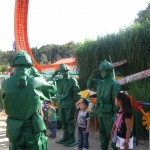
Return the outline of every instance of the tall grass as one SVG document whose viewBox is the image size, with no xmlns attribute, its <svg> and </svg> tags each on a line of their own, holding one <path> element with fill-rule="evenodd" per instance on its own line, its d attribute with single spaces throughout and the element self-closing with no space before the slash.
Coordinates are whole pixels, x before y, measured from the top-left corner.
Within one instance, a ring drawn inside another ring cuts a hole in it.
<svg viewBox="0 0 150 150">
<path fill-rule="evenodd" d="M 136 24 L 133 25 L 125 29 L 120 30 L 118 33 L 110 34 L 106 35 L 102 37 L 97 37 L 97 40 L 93 41 L 91 40 L 87 40 L 83 43 L 82 43 L 77 51 L 76 50 L 75 56 L 78 62 L 78 67 L 80 74 L 80 78 L 79 82 L 82 89 L 86 88 L 86 83 L 93 70 L 97 68 L 101 61 L 105 59 L 109 61 L 109 55 L 110 55 L 113 62 L 116 62 L 125 59 L 127 59 L 128 63 L 126 68 L 123 68 L 124 75 L 126 76 L 146 69 L 150 68 L 150 41 L 149 43 L 150 37 L 150 23 L 149 21 L 146 25 Z"/>
<path fill-rule="evenodd" d="M 136 81 L 132 83 L 131 83 L 127 86 L 128 92 L 130 95 L 133 95 L 135 100 L 139 101 L 150 102 L 150 83 L 149 85 L 150 81 L 150 77 L 149 79 L 144 79 L 140 81 Z"/>
</svg>

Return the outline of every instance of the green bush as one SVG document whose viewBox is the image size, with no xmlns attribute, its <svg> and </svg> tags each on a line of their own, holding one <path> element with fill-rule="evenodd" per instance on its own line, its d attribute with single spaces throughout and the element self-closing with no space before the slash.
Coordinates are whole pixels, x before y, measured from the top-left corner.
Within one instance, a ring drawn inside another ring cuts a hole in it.
<svg viewBox="0 0 150 150">
<path fill-rule="evenodd" d="M 144 79 L 142 80 L 136 81 L 132 83 L 127 86 L 129 94 L 133 96 L 135 100 L 139 101 L 150 102 L 150 78 L 146 78 L 148 79 Z"/>
<path fill-rule="evenodd" d="M 79 81 L 81 88 L 82 89 L 86 88 L 87 79 L 89 78 L 93 70 L 97 68 L 101 61 L 105 59 L 109 61 L 110 61 L 109 55 L 111 58 L 112 62 L 122 61 L 120 60 L 126 59 L 128 63 L 127 62 L 126 67 L 122 67 L 122 71 L 121 72 L 123 76 L 127 76 L 147 69 L 150 68 L 150 61 L 149 57 L 150 53 L 150 41 L 149 43 L 150 35 L 150 22 L 148 22 L 146 26 L 137 23 L 129 27 L 119 31 L 119 33 L 109 34 L 102 37 L 98 37 L 95 41 L 90 40 L 86 40 L 85 42 L 81 44 L 78 50 L 76 51 L 75 56 L 77 60 L 78 64 L 79 73 Z M 117 69 L 116 67 L 115 70 Z"/>
</svg>

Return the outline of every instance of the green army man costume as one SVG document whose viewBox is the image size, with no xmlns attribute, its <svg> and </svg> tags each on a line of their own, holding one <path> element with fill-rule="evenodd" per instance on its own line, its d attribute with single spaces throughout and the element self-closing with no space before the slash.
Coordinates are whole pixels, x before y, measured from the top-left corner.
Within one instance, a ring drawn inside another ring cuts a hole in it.
<svg viewBox="0 0 150 150">
<path fill-rule="evenodd" d="M 104 150 L 108 150 L 109 140 L 110 140 L 111 128 L 112 128 L 114 115 L 117 110 L 116 106 L 115 105 L 115 96 L 118 91 L 120 91 L 120 85 L 116 83 L 113 73 L 113 65 L 109 62 L 105 60 L 100 63 L 98 70 L 94 71 L 90 78 L 89 78 L 87 86 L 88 86 L 88 88 L 97 92 L 97 98 L 96 105 L 98 118 L 99 126 L 99 130 L 101 145 L 101 149 Z M 98 72 L 100 72 L 102 79 L 96 79 L 94 78 Z M 116 149 L 115 146 L 114 149 Z"/>
<path fill-rule="evenodd" d="M 58 93 L 56 98 L 59 102 L 59 112 L 60 120 L 62 124 L 63 132 L 63 138 L 57 141 L 57 143 L 63 144 L 66 146 L 70 147 L 75 145 L 75 135 L 74 137 L 75 129 L 74 115 L 75 111 L 75 102 L 77 102 L 80 98 L 80 89 L 78 83 L 75 78 L 70 77 L 69 72 L 69 67 L 65 64 L 61 64 L 58 71 L 54 73 L 53 77 L 59 73 L 57 72 L 59 71 L 61 73 L 62 77 L 62 79 L 60 79 L 56 80 L 57 90 Z"/>
<path fill-rule="evenodd" d="M 8 139 L 9 137 L 10 145 L 10 149 L 13 150 L 47 150 L 47 144 L 48 140 L 46 136 L 45 137 L 46 129 L 46 128 L 42 118 L 39 113 L 39 111 L 42 105 L 42 103 L 41 99 L 45 100 L 49 100 L 54 95 L 56 91 L 56 88 L 51 84 L 47 83 L 45 79 L 31 66 L 33 66 L 33 62 L 29 54 L 22 50 L 15 55 L 11 62 L 11 66 L 16 68 L 13 76 L 6 80 L 2 83 L 2 102 L 4 106 L 5 111 L 8 116 L 7 121 L 6 120 L 7 126 L 6 132 Z"/>
</svg>

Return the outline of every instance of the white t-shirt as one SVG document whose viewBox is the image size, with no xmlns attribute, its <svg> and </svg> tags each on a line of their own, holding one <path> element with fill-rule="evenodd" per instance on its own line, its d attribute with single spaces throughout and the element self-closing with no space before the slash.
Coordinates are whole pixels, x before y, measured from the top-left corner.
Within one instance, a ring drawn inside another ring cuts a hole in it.
<svg viewBox="0 0 150 150">
<path fill-rule="evenodd" d="M 85 111 L 81 111 L 81 109 L 78 113 L 77 122 L 78 126 L 82 128 L 86 128 L 87 126 L 87 120 L 91 119 L 90 118 L 89 113 Z"/>
</svg>

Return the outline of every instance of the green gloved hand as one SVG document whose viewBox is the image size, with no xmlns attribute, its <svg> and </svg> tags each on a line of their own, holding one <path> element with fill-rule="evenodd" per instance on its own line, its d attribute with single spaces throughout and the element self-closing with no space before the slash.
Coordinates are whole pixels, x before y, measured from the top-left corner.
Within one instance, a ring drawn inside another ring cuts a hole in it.
<svg viewBox="0 0 150 150">
<path fill-rule="evenodd" d="M 100 78 L 101 76 L 100 71 L 97 69 L 95 69 L 92 73 L 91 77 L 94 78 Z"/>
<path fill-rule="evenodd" d="M 52 76 L 53 79 L 57 74 L 58 74 L 59 70 L 56 70 Z"/>
</svg>

